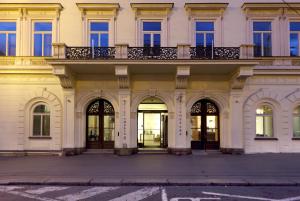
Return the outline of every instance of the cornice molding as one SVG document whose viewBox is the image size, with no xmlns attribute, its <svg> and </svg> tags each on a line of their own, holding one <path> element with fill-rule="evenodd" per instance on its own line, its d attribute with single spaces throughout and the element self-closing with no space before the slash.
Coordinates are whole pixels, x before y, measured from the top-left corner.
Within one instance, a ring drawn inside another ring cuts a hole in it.
<svg viewBox="0 0 300 201">
<path fill-rule="evenodd" d="M 59 3 L 0 3 L 0 17 L 5 19 L 6 18 L 14 18 L 18 17 L 25 18 L 28 16 L 36 16 L 34 17 L 43 16 L 51 16 L 56 18 L 60 18 L 60 13 L 63 8 L 63 6 Z"/>
<path fill-rule="evenodd" d="M 185 3 L 185 5 L 184 7 L 187 12 L 189 17 L 222 17 L 224 12 L 228 6 L 228 3 Z"/>
<path fill-rule="evenodd" d="M 174 5 L 174 3 L 131 3 L 131 6 L 135 13 L 136 19 L 137 17 L 150 16 L 161 16 L 168 17 L 168 16 L 172 9 Z"/>
<path fill-rule="evenodd" d="M 294 10 L 298 10 L 300 13 L 300 3 L 289 3 L 289 5 L 288 5 L 284 3 L 244 3 L 241 8 L 245 13 L 247 17 L 279 17 L 283 16 L 284 17 L 288 16 L 292 17 L 295 16 L 299 17 L 299 14 Z"/>
<path fill-rule="evenodd" d="M 83 17 L 87 15 L 94 15 L 101 16 L 116 17 L 117 15 L 117 13 L 120 7 L 121 6 L 117 3 L 76 3 L 77 6 L 81 12 Z"/>
</svg>

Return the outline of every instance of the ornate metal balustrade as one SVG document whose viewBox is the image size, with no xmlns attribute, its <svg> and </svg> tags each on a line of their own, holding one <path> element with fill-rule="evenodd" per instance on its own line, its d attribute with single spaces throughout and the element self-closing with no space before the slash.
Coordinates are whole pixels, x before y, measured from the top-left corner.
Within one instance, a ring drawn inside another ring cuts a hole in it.
<svg viewBox="0 0 300 201">
<path fill-rule="evenodd" d="M 114 47 L 72 47 L 66 47 L 66 59 L 82 60 L 93 59 L 114 59 L 115 57 L 115 52 L 116 52 Z"/>
<path fill-rule="evenodd" d="M 207 59 L 226 60 L 232 60 L 239 59 L 240 57 L 240 48 L 238 47 L 214 47 L 213 49 L 210 47 L 194 47 L 190 48 L 190 55 L 191 59 Z"/>
<path fill-rule="evenodd" d="M 173 60 L 177 59 L 177 48 L 175 47 L 128 47 L 128 59 L 133 60 L 145 60 L 149 59 L 162 60 Z"/>
</svg>

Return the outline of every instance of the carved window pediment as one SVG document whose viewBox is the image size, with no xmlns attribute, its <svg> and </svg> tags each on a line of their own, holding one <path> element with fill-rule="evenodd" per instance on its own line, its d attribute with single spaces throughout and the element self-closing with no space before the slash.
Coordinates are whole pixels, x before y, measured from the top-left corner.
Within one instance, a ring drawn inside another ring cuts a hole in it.
<svg viewBox="0 0 300 201">
<path fill-rule="evenodd" d="M 190 18 L 191 17 L 221 17 L 226 9 L 228 5 L 228 3 L 186 3 L 185 6 L 185 8 Z"/>
<path fill-rule="evenodd" d="M 57 18 L 60 16 L 60 12 L 63 8 L 63 6 L 59 3 L 0 3 L 0 17 L 3 18 L 7 18 L 12 17 L 10 18 L 23 17 L 29 16 L 36 17 L 44 17 L 46 16 L 55 18 L 56 16 Z"/>
<path fill-rule="evenodd" d="M 82 13 L 83 16 L 97 16 L 112 17 L 116 17 L 117 15 L 117 13 L 120 7 L 118 3 L 77 3 L 78 8 L 79 8 Z"/>
<path fill-rule="evenodd" d="M 284 3 L 244 3 L 242 7 L 247 17 L 267 17 L 286 16 L 298 16 L 300 15 L 296 12 L 300 12 L 300 3 L 289 3 L 289 5 L 288 5 Z"/>
<path fill-rule="evenodd" d="M 173 3 L 131 3 L 131 6 L 132 8 L 135 12 L 136 17 L 143 17 L 152 16 L 167 17 L 172 9 L 174 5 Z"/>
</svg>

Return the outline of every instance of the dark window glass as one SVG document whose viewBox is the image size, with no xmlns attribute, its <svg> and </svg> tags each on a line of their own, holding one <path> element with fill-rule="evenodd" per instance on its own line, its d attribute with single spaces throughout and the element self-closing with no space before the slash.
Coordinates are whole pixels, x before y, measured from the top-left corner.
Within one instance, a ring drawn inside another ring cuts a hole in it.
<svg viewBox="0 0 300 201">
<path fill-rule="evenodd" d="M 0 31 L 16 31 L 16 23 L 14 22 L 0 22 Z"/>
<path fill-rule="evenodd" d="M 253 30 L 256 31 L 269 31 L 273 30 L 271 28 L 271 22 L 253 22 Z"/>
<path fill-rule="evenodd" d="M 108 31 L 109 27 L 108 22 L 92 22 L 91 25 L 91 31 Z"/>
<path fill-rule="evenodd" d="M 290 34 L 290 56 L 298 56 L 299 54 L 298 50 L 299 48 L 299 39 L 298 34 L 294 33 Z"/>
<path fill-rule="evenodd" d="M 41 133 L 41 115 L 34 115 L 33 118 L 33 136 L 39 136 Z"/>
<path fill-rule="evenodd" d="M 108 36 L 109 38 L 108 34 L 101 34 L 101 39 L 100 44 L 101 42 L 101 47 L 108 47 L 109 46 L 108 43 L 108 38 L 109 40 Z"/>
<path fill-rule="evenodd" d="M 52 35 L 50 34 L 45 34 L 44 37 L 44 56 L 51 56 L 52 44 Z"/>
<path fill-rule="evenodd" d="M 146 47 L 150 47 L 151 45 L 151 35 L 149 34 L 144 34 L 144 46 Z"/>
<path fill-rule="evenodd" d="M 290 31 L 300 31 L 300 22 L 290 22 Z"/>
<path fill-rule="evenodd" d="M 204 34 L 202 33 L 197 33 L 196 36 L 196 46 L 199 47 L 204 47 Z"/>
<path fill-rule="evenodd" d="M 160 47 L 161 41 L 160 34 L 154 34 L 154 47 Z"/>
<path fill-rule="evenodd" d="M 90 38 L 91 36 L 90 41 L 90 46 L 93 47 L 99 47 L 98 40 L 99 42 L 99 37 L 98 36 L 100 35 L 96 34 L 91 34 Z"/>
<path fill-rule="evenodd" d="M 214 31 L 214 23 L 212 22 L 196 22 L 196 31 Z"/>
<path fill-rule="evenodd" d="M 8 56 L 15 56 L 16 54 L 16 34 L 8 34 Z"/>
<path fill-rule="evenodd" d="M 52 23 L 50 22 L 35 22 L 34 31 L 52 31 Z"/>
<path fill-rule="evenodd" d="M 271 34 L 269 33 L 265 33 L 263 34 L 264 50 L 264 56 L 271 56 L 272 54 L 272 47 L 271 38 Z"/>
<path fill-rule="evenodd" d="M 143 22 L 143 31 L 161 31 L 161 22 Z"/>
<path fill-rule="evenodd" d="M 50 115 L 45 115 L 43 116 L 42 129 L 43 131 L 42 136 L 50 136 Z"/>
<path fill-rule="evenodd" d="M 5 56 L 6 54 L 6 34 L 0 34 L 0 56 Z"/>
<path fill-rule="evenodd" d="M 254 41 L 253 39 L 254 45 L 254 56 L 260 56 L 262 55 L 261 48 L 262 44 L 261 43 L 261 34 L 259 33 L 254 33 Z"/>
<path fill-rule="evenodd" d="M 43 38 L 42 34 L 34 34 L 34 56 L 42 56 L 42 42 Z"/>
<path fill-rule="evenodd" d="M 214 34 L 210 33 L 206 34 L 206 47 L 212 47 L 213 42 L 214 38 Z"/>
</svg>

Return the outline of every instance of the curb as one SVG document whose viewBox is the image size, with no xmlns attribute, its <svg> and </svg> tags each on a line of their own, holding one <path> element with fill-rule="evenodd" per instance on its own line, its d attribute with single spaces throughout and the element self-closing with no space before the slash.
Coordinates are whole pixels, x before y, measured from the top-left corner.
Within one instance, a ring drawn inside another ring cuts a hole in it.
<svg viewBox="0 0 300 201">
<path fill-rule="evenodd" d="M 0 181 L 0 186 L 9 185 L 47 185 L 70 186 L 300 186 L 300 182 L 289 180 L 290 181 L 284 180 L 277 180 L 269 181 L 259 180 L 255 181 L 247 180 L 240 180 L 240 181 L 212 179 L 206 179 L 194 181 L 192 180 L 189 182 L 185 181 L 179 182 L 181 181 L 172 181 L 172 179 L 165 179 L 153 181 L 146 181 L 148 180 L 143 181 L 123 179 L 116 180 L 116 179 L 112 180 L 108 179 L 102 180 L 104 181 L 98 180 L 88 179 L 84 181 L 75 180 L 69 181 L 62 179 L 56 181 L 56 180 L 23 180 L 11 179 L 13 180 Z"/>
</svg>

